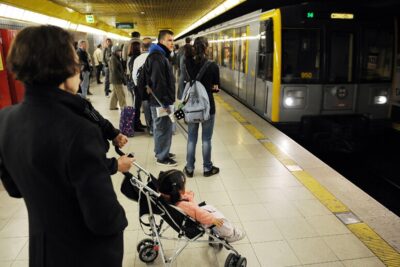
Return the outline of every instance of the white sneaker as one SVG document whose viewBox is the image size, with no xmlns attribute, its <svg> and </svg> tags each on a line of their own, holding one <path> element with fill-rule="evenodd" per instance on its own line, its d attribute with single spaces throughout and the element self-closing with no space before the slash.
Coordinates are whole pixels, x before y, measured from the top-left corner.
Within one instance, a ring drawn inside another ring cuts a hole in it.
<svg viewBox="0 0 400 267">
<path fill-rule="evenodd" d="M 244 232 L 241 230 L 235 227 L 233 231 L 233 232 L 232 236 L 225 238 L 225 240 L 229 243 L 235 242 L 241 240 L 246 236 L 245 232 Z"/>
</svg>

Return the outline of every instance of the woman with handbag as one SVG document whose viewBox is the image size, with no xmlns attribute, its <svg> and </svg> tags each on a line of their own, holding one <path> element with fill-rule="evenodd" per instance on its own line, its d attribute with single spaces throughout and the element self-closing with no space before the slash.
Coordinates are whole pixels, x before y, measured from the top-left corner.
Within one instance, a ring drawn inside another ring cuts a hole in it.
<svg viewBox="0 0 400 267">
<path fill-rule="evenodd" d="M 211 62 L 205 71 L 200 81 L 206 90 L 209 98 L 210 108 L 210 118 L 204 122 L 198 123 L 188 123 L 188 141 L 187 148 L 186 165 L 183 171 L 187 177 L 193 177 L 195 160 L 195 153 L 198 136 L 199 125 L 201 124 L 202 128 L 202 141 L 203 163 L 203 176 L 208 177 L 219 173 L 219 168 L 214 166 L 211 160 L 212 141 L 211 141 L 213 133 L 215 118 L 215 103 L 213 95 L 213 92 L 218 92 L 220 80 L 219 73 L 219 68 L 215 62 Z M 194 51 L 193 55 L 185 58 L 185 66 L 189 77 L 186 77 L 188 83 L 190 81 L 190 77 L 195 78 L 199 72 L 207 61 L 207 52 L 208 42 L 205 37 L 199 37 L 195 39 L 193 47 Z"/>
</svg>

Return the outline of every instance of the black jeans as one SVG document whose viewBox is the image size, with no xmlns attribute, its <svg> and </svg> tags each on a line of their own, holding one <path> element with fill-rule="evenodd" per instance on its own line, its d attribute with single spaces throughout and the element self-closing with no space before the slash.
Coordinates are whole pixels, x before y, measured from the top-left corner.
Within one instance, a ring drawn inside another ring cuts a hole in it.
<svg viewBox="0 0 400 267">
<path fill-rule="evenodd" d="M 103 65 L 101 62 L 100 64 L 96 66 L 96 77 L 97 83 L 98 83 L 102 82 L 100 80 L 100 76 L 103 69 Z"/>
<path fill-rule="evenodd" d="M 136 128 L 141 126 L 142 124 L 140 120 L 140 116 L 142 103 L 142 99 L 139 93 L 137 86 L 134 86 L 135 101 L 134 106 L 135 106 L 135 110 L 134 127 Z"/>
</svg>

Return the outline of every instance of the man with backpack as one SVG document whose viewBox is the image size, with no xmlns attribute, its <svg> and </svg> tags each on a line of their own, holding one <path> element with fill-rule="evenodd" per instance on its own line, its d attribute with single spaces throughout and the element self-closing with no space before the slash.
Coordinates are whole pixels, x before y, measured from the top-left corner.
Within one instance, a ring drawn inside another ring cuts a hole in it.
<svg viewBox="0 0 400 267">
<path fill-rule="evenodd" d="M 173 74 L 171 65 L 168 59 L 173 49 L 173 32 L 169 30 L 160 30 L 158 37 L 158 43 L 150 48 L 149 54 L 144 65 L 144 70 L 146 78 L 146 85 L 150 88 L 149 93 L 151 93 L 149 100 L 153 122 L 154 129 L 154 136 L 155 146 L 154 150 L 158 165 L 169 166 L 176 166 L 177 162 L 173 158 L 176 156 L 170 152 L 173 129 L 172 122 L 168 116 L 162 116 L 162 114 L 171 113 L 170 106 L 174 104 L 175 100 L 175 79 Z"/>
<path fill-rule="evenodd" d="M 203 170 L 203 176 L 208 177 L 219 173 L 219 168 L 215 167 L 211 161 L 212 139 L 215 117 L 215 105 L 213 93 L 219 91 L 218 87 L 220 82 L 219 69 L 216 63 L 208 61 L 206 56 L 206 52 L 208 45 L 207 39 L 203 37 L 197 37 L 194 42 L 194 55 L 185 58 L 186 86 L 183 95 L 183 99 L 186 103 L 183 108 L 188 126 L 188 137 L 187 150 L 186 165 L 183 171 L 187 177 L 193 177 L 195 164 L 195 153 L 198 136 L 198 129 L 201 122 L 202 128 Z"/>
</svg>

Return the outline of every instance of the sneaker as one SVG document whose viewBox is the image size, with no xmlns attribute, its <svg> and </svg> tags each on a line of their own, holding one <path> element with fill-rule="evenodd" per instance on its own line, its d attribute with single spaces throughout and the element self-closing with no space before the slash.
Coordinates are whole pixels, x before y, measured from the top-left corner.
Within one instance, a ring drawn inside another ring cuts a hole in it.
<svg viewBox="0 0 400 267">
<path fill-rule="evenodd" d="M 225 238 L 225 240 L 229 243 L 235 242 L 241 240 L 246 236 L 245 232 L 244 232 L 241 230 L 235 227 L 233 231 L 233 232 L 232 236 Z"/>
<path fill-rule="evenodd" d="M 169 153 L 168 156 L 170 159 L 175 159 L 176 158 L 176 154 L 172 153 Z M 155 154 L 154 159 L 157 159 L 156 155 Z"/>
<path fill-rule="evenodd" d="M 212 166 L 211 170 L 207 171 L 206 170 L 203 174 L 203 176 L 208 177 L 219 173 L 219 171 L 220 171 L 218 167 Z"/>
<path fill-rule="evenodd" d="M 157 160 L 156 163 L 158 165 L 164 166 L 173 167 L 178 165 L 176 161 L 170 158 L 168 158 L 164 160 Z"/>
<path fill-rule="evenodd" d="M 118 106 L 117 108 L 110 108 L 110 110 L 118 110 Z"/>
<path fill-rule="evenodd" d="M 189 172 L 185 166 L 183 170 L 183 171 L 186 176 L 187 177 L 192 178 L 194 173 L 194 171 Z"/>
</svg>

